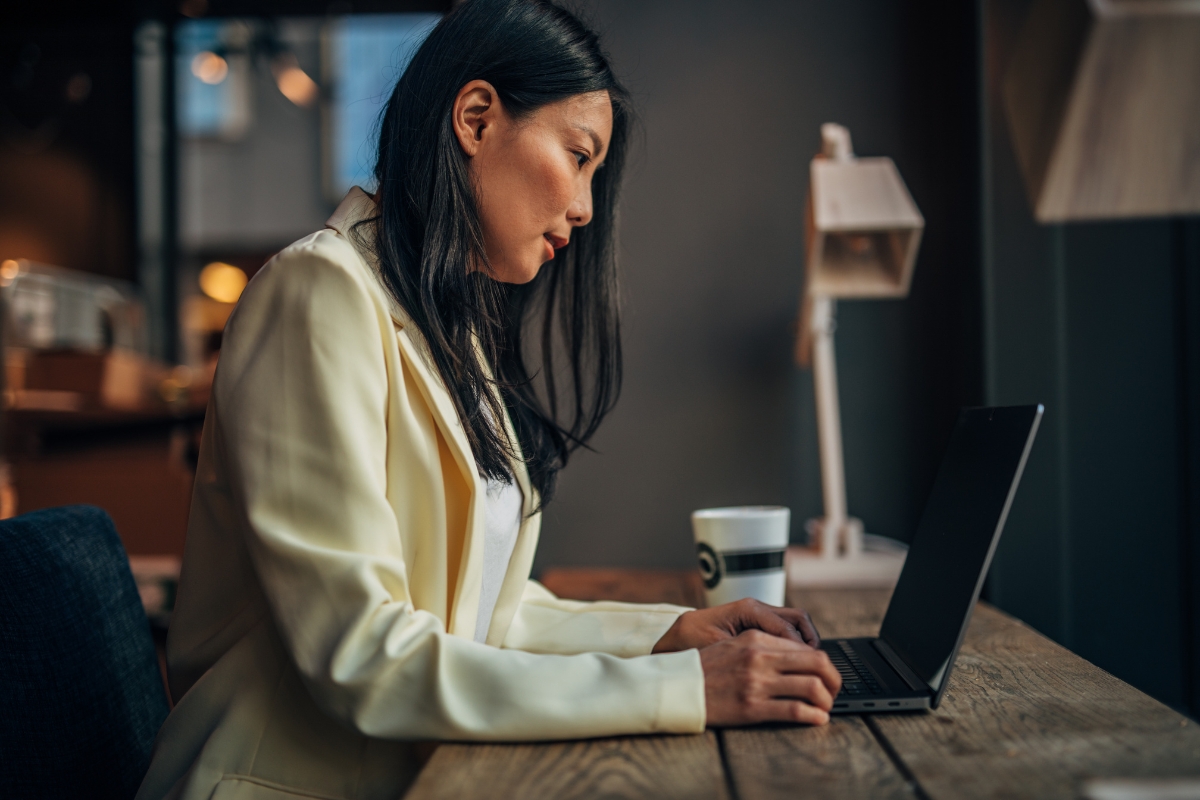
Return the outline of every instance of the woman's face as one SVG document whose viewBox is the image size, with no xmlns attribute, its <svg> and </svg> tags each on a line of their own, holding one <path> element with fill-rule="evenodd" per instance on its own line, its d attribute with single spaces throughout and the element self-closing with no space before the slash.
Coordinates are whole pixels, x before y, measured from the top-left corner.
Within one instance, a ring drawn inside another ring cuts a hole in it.
<svg viewBox="0 0 1200 800">
<path fill-rule="evenodd" d="M 492 278 L 505 283 L 522 284 L 532 280 L 543 265 L 554 257 L 554 251 L 567 245 L 574 229 L 589 223 L 593 214 L 591 184 L 595 171 L 603 163 L 612 134 L 613 118 L 609 93 L 602 91 L 578 95 L 542 107 L 518 120 L 506 113 L 493 87 L 485 81 L 471 81 L 458 92 L 453 112 L 454 129 L 461 146 L 470 159 L 470 168 L 476 187 L 486 250 Z"/>
</svg>

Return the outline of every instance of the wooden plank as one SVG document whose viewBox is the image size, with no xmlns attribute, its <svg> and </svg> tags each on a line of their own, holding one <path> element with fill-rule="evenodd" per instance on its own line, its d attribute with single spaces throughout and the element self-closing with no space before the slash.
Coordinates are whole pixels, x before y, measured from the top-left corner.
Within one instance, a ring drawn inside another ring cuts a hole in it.
<svg viewBox="0 0 1200 800">
<path fill-rule="evenodd" d="M 729 796 L 715 734 L 709 733 L 691 736 L 648 736 L 534 744 L 440 745 L 406 796 L 406 800 L 466 800 L 505 797 L 550 797 L 574 800 L 636 798 L 676 798 L 726 800 Z"/>
<path fill-rule="evenodd" d="M 704 606 L 703 586 L 697 571 L 572 568 L 553 568 L 545 570 L 540 579 L 541 583 L 558 597 L 587 601 L 610 600 L 637 603 L 669 603 L 696 608 Z"/>
<path fill-rule="evenodd" d="M 1016 797 L 1077 797 L 1083 780 L 1093 777 L 1169 777 L 1200 776 L 1200 729 L 1182 716 L 992 607 L 982 604 L 977 609 L 941 708 L 929 714 L 879 716 L 878 728 L 930 796 Z"/>
<path fill-rule="evenodd" d="M 726 730 L 721 732 L 727 764 L 738 797 L 750 799 L 793 798 L 800 796 L 815 798 L 912 798 L 918 795 L 899 772 L 862 719 L 856 716 L 834 717 L 829 724 L 820 727 L 776 726 Z"/>
</svg>

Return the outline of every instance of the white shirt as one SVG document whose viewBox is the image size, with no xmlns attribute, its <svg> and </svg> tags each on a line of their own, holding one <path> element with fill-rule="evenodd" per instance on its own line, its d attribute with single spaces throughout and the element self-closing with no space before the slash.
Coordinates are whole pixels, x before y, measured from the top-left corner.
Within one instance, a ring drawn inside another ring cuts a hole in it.
<svg viewBox="0 0 1200 800">
<path fill-rule="evenodd" d="M 494 609 L 515 544 L 521 521 L 523 495 L 516 482 L 506 483 L 489 479 L 485 501 L 484 550 L 482 584 L 474 638 L 478 642 L 485 642 Z"/>
</svg>

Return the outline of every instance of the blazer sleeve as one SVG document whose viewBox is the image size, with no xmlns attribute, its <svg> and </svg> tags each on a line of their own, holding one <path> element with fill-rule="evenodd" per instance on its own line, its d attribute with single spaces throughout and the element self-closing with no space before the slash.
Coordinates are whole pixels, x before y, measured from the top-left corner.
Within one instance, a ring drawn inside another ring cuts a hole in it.
<svg viewBox="0 0 1200 800">
<path fill-rule="evenodd" d="M 388 400 L 387 364 L 383 348 L 395 342 L 391 320 L 372 298 L 356 265 L 344 266 L 310 242 L 290 247 L 263 269 L 246 290 L 227 330 L 215 386 L 213 411 L 220 431 L 217 444 L 244 512 L 248 551 L 284 646 L 316 703 L 324 712 L 366 735 L 387 738 L 449 740 L 523 740 L 592 737 L 643 732 L 697 732 L 705 725 L 703 676 L 697 650 L 624 659 L 608 653 L 550 654 L 496 648 L 448 634 L 440 618 L 412 605 L 399 525 L 385 492 Z M 413 469 L 429 469 L 430 463 L 413 463 Z M 544 644 L 554 626 L 537 639 Z"/>
<path fill-rule="evenodd" d="M 624 657 L 633 657 L 649 654 L 654 646 L 681 614 L 692 609 L 669 604 L 639 604 L 607 601 L 585 602 L 560 599 L 536 581 L 530 580 L 526 585 L 521 602 L 505 637 L 503 647 L 541 653 L 569 654 L 596 651 Z"/>
</svg>

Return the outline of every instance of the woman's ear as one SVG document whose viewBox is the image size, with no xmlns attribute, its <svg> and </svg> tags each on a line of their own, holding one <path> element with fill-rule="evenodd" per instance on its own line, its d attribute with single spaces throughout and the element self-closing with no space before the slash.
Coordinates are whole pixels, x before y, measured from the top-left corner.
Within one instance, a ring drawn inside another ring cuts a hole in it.
<svg viewBox="0 0 1200 800">
<path fill-rule="evenodd" d="M 494 88 L 489 82 L 474 79 L 462 87 L 456 97 L 452 111 L 452 122 L 456 136 L 463 151 L 469 156 L 476 156 L 486 136 L 493 134 L 495 126 L 503 114 L 501 104 Z"/>
</svg>

